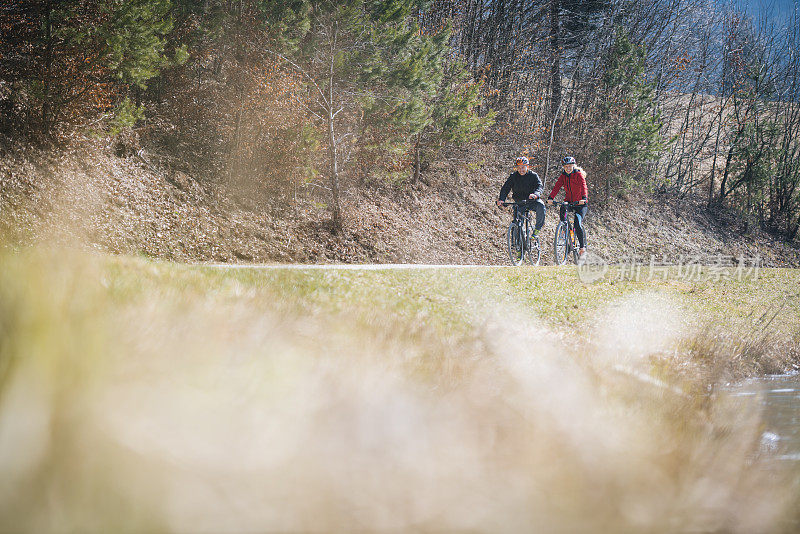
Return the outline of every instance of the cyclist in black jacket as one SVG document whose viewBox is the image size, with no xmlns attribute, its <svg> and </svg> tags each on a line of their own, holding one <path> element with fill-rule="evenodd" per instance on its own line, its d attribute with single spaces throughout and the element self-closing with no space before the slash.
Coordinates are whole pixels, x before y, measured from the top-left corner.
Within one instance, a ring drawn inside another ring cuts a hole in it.
<svg viewBox="0 0 800 534">
<path fill-rule="evenodd" d="M 544 225 L 545 217 L 545 205 L 541 198 L 543 191 L 543 185 L 537 173 L 530 171 L 528 167 L 530 161 L 525 157 L 518 157 L 516 161 L 517 170 L 509 176 L 501 188 L 497 202 L 497 206 L 502 206 L 502 202 L 506 200 L 507 195 L 512 191 L 512 197 L 514 201 L 519 202 L 525 200 L 535 200 L 522 208 L 526 211 L 535 207 L 536 215 L 536 220 L 534 234 L 535 236 Z"/>
</svg>

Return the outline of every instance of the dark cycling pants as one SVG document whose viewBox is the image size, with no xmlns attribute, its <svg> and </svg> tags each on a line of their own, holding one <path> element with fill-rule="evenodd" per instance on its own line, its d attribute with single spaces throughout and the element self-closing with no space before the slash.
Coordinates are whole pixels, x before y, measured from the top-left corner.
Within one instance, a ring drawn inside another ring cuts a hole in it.
<svg viewBox="0 0 800 534">
<path fill-rule="evenodd" d="M 585 235 L 583 225 L 583 220 L 585 219 L 588 209 L 588 205 L 583 205 L 574 207 L 574 225 L 580 248 L 585 248 Z M 560 219 L 565 220 L 565 207 L 561 205 L 560 212 Z"/>
<path fill-rule="evenodd" d="M 524 207 L 526 215 L 529 210 L 535 210 L 536 218 L 535 229 L 539 230 L 543 227 L 545 220 L 545 206 L 544 202 L 540 199 L 534 201 L 529 201 Z"/>
</svg>

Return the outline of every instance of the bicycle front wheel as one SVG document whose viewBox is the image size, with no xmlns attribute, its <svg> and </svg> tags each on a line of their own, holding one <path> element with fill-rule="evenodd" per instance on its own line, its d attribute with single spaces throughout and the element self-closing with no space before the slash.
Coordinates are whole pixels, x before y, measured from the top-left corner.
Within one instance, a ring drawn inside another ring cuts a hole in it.
<svg viewBox="0 0 800 534">
<path fill-rule="evenodd" d="M 535 266 L 540 264 L 541 257 L 541 245 L 540 240 L 538 235 L 532 235 L 529 239 L 528 260 L 530 264 Z"/>
<path fill-rule="evenodd" d="M 507 237 L 507 242 L 508 254 L 512 264 L 518 266 L 522 264 L 524 257 L 524 246 L 522 236 L 518 225 L 513 222 L 508 226 Z"/>
<path fill-rule="evenodd" d="M 557 226 L 554 238 L 554 260 L 557 265 L 563 265 L 566 263 L 568 255 L 568 234 L 567 224 L 563 221 Z"/>
<path fill-rule="evenodd" d="M 577 264 L 579 259 L 579 255 L 578 242 L 577 236 L 574 230 L 571 233 L 571 250 L 573 257 L 574 263 Z"/>
</svg>

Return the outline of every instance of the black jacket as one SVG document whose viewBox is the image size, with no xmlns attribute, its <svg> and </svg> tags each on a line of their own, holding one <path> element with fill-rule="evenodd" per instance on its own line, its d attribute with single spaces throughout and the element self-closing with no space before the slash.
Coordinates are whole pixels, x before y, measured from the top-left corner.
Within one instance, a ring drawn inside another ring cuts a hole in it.
<svg viewBox="0 0 800 534">
<path fill-rule="evenodd" d="M 542 197 L 543 186 L 538 174 L 529 170 L 525 175 L 521 175 L 516 171 L 511 174 L 501 188 L 499 196 L 499 201 L 505 201 L 509 191 L 513 191 L 512 196 L 515 201 L 527 200 L 531 194 L 535 194 L 539 197 Z"/>
</svg>

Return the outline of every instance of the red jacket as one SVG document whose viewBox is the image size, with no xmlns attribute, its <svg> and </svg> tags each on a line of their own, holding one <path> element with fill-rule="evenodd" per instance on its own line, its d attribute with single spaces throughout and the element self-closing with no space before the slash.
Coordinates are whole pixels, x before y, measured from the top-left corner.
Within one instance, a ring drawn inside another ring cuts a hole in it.
<svg viewBox="0 0 800 534">
<path fill-rule="evenodd" d="M 549 199 L 553 199 L 563 185 L 565 189 L 565 200 L 569 202 L 576 202 L 586 198 L 588 203 L 588 191 L 585 178 L 586 174 L 582 169 L 575 167 L 568 176 L 563 170 L 549 195 Z"/>
</svg>

